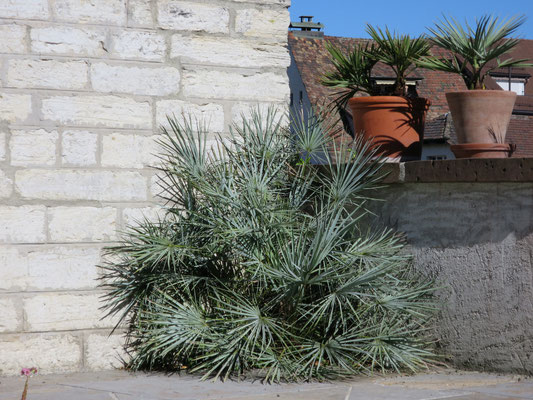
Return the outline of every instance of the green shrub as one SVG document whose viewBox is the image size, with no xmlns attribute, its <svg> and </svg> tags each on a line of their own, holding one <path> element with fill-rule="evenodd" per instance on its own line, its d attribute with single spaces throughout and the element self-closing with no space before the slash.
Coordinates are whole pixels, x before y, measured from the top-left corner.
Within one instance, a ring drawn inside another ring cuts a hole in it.
<svg viewBox="0 0 533 400">
<path fill-rule="evenodd" d="M 366 204 L 382 179 L 381 164 L 362 142 L 335 149 L 322 128 L 323 121 L 313 116 L 309 122 L 295 121 L 290 134 L 275 111 L 270 110 L 266 116 L 256 113 L 239 127 L 234 127 L 230 139 L 219 139 L 215 148 L 208 149 L 206 128 L 190 120 L 181 124 L 170 118 L 171 131 L 164 130 L 162 163 L 161 196 L 167 203 L 165 216 L 155 222 L 143 221 L 139 226 L 129 228 L 121 243 L 107 249 L 111 260 L 105 265 L 106 307 L 110 314 L 119 314 L 128 327 L 127 347 L 132 356 L 129 368 L 201 371 L 205 377 L 228 377 L 253 371 L 269 381 L 333 378 L 376 369 L 417 369 L 432 357 L 422 334 L 433 311 L 430 295 L 432 285 L 414 278 L 401 239 L 388 230 L 372 230 L 361 223 L 367 215 Z M 325 165 L 317 166 L 311 161 L 324 160 Z"/>
</svg>

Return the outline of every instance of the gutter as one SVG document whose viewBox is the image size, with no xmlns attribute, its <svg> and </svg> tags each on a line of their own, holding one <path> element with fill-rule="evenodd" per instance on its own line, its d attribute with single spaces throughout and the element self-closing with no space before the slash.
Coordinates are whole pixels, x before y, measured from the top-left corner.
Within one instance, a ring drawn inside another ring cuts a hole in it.
<svg viewBox="0 0 533 400">
<path fill-rule="evenodd" d="M 533 110 L 513 110 L 512 115 L 520 115 L 529 116 L 533 116 Z"/>
</svg>

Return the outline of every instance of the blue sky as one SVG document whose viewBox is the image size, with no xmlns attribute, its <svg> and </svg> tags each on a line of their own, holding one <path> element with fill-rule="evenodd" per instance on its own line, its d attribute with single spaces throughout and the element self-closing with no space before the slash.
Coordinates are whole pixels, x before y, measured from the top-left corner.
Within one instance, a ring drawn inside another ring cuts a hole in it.
<svg viewBox="0 0 533 400">
<path fill-rule="evenodd" d="M 400 32 L 415 35 L 426 33 L 426 27 L 431 25 L 440 18 L 442 14 L 452 16 L 462 22 L 466 19 L 473 21 L 476 16 L 481 16 L 488 13 L 504 17 L 520 14 L 526 15 L 528 21 L 519 29 L 518 36 L 533 40 L 533 0 L 430 0 L 421 1 L 381 0 L 370 1 L 346 0 L 293 0 L 290 8 L 291 20 L 297 20 L 300 15 L 315 15 L 315 21 L 325 23 L 325 35 L 353 37 L 369 37 L 365 32 L 366 23 L 381 27 L 387 26 Z"/>
</svg>

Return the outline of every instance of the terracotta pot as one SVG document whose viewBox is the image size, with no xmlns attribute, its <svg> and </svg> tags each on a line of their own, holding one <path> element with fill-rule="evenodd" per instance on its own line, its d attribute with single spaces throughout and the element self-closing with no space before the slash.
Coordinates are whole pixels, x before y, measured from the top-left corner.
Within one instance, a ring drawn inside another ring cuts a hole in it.
<svg viewBox="0 0 533 400">
<path fill-rule="evenodd" d="M 456 134 L 459 144 L 470 143 L 504 143 L 507 130 L 510 120 L 516 98 L 516 93 L 510 91 L 498 90 L 471 90 L 465 91 L 446 93 L 447 101 L 451 112 Z"/>
<path fill-rule="evenodd" d="M 513 144 L 481 143 L 468 143 L 466 144 L 451 145 L 450 147 L 456 158 L 505 158 L 510 157 L 517 147 Z"/>
<path fill-rule="evenodd" d="M 349 100 L 349 105 L 352 111 L 354 126 L 356 134 L 361 134 L 368 142 L 372 143 L 372 148 L 379 146 L 378 153 L 389 158 L 405 160 L 417 160 L 421 157 L 423 133 L 426 113 L 430 104 L 429 100 L 421 98 L 407 98 L 395 96 L 371 96 L 367 97 L 356 97 Z"/>
</svg>

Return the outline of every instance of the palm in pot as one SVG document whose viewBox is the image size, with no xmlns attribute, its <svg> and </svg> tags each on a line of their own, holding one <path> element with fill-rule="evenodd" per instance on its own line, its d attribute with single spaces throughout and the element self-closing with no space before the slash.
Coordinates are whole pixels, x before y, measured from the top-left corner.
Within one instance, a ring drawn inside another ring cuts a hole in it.
<svg viewBox="0 0 533 400">
<path fill-rule="evenodd" d="M 408 94 L 407 85 L 407 76 L 415 69 L 418 62 L 425 56 L 429 55 L 430 46 L 425 37 L 412 38 L 408 35 L 401 35 L 367 25 L 367 31 L 373 40 L 372 44 L 360 44 L 347 53 L 329 44 L 325 45 L 331 56 L 334 69 L 325 75 L 322 81 L 324 85 L 341 89 L 336 95 L 334 103 L 340 109 L 350 106 L 354 122 L 355 133 L 370 143 L 372 148 L 379 147 L 378 153 L 393 160 L 400 160 L 420 159 L 425 115 L 429 107 L 429 101 Z M 394 81 L 389 85 L 379 86 L 372 72 L 378 62 L 389 66 L 394 76 Z"/>
<path fill-rule="evenodd" d="M 450 55 L 444 59 L 431 56 L 423 58 L 419 65 L 429 69 L 458 74 L 462 77 L 468 90 L 446 93 L 446 97 L 448 102 L 459 144 L 451 147 L 457 158 L 475 157 L 480 158 L 500 158 L 509 156 L 512 152 L 512 146 L 504 142 L 516 98 L 516 93 L 502 90 L 487 90 L 486 80 L 495 69 L 531 66 L 526 59 L 514 59 L 507 54 L 519 43 L 518 39 L 509 38 L 525 21 L 524 16 L 514 17 L 504 20 L 491 16 L 485 16 L 475 21 L 475 25 L 471 26 L 466 22 L 464 26 L 452 18 L 445 18 L 436 24 L 435 28 L 428 28 L 432 35 L 430 41 L 433 45 L 448 51 Z"/>
</svg>

